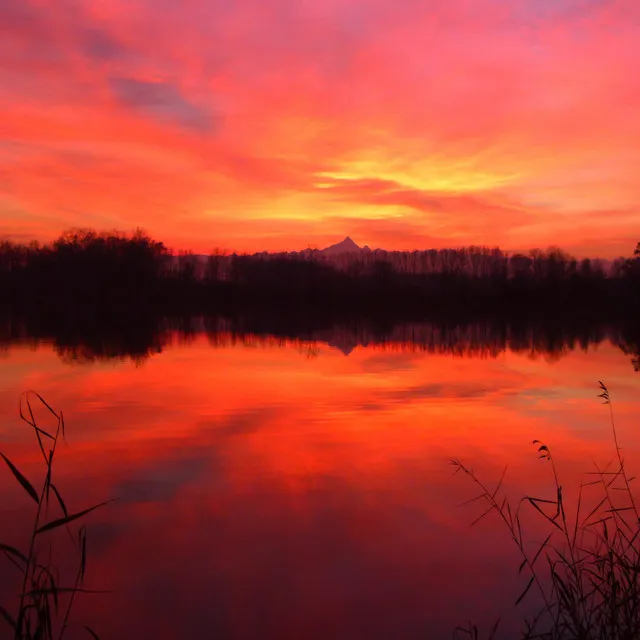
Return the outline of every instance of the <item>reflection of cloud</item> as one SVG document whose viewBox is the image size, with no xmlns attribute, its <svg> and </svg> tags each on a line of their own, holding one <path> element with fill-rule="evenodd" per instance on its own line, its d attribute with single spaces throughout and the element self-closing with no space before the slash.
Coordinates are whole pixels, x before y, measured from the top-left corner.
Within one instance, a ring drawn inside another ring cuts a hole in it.
<svg viewBox="0 0 640 640">
<path fill-rule="evenodd" d="M 108 635 L 117 630 L 116 619 L 127 619 L 160 637 L 192 637 L 217 636 L 232 638 L 283 637 L 315 637 L 418 638 L 429 632 L 444 637 L 458 611 L 451 594 L 460 595 L 459 573 L 472 557 L 484 575 L 485 564 L 495 568 L 500 546 L 476 540 L 460 545 L 460 537 L 443 527 L 429 491 L 416 491 L 416 486 L 430 486 L 430 477 L 423 459 L 401 459 L 390 476 L 370 477 L 362 485 L 352 476 L 314 474 L 302 495 L 291 491 L 282 475 L 264 474 L 239 462 L 237 472 L 253 489 L 211 493 L 212 501 L 175 500 L 163 513 L 140 514 L 137 525 L 105 559 L 118 588 L 118 608 L 122 615 L 99 626 Z M 416 594 L 437 606 L 415 606 Z M 122 581 L 132 566 L 140 569 Z"/>
<path fill-rule="evenodd" d="M 202 478 L 211 466 L 211 453 L 206 451 L 204 455 L 193 455 L 184 458 L 168 459 L 158 461 L 153 459 L 143 467 L 138 468 L 114 486 L 113 491 L 116 498 L 124 503 L 131 502 L 166 502 L 174 498 L 183 486 L 196 482 Z"/>
<path fill-rule="evenodd" d="M 111 77 L 109 81 L 110 86 L 117 99 L 125 106 L 162 121 L 178 124 L 186 128 L 202 132 L 211 131 L 212 125 L 210 114 L 207 110 L 197 106 L 185 98 L 176 86 L 167 82 L 157 81 L 145 81 L 127 77 Z"/>
<path fill-rule="evenodd" d="M 481 398 L 489 395 L 496 390 L 485 384 L 477 383 L 432 383 L 388 391 L 385 395 L 392 400 L 398 401 L 429 398 L 464 399 Z"/>
<path fill-rule="evenodd" d="M 366 412 L 376 412 L 384 410 L 386 408 L 384 404 L 380 403 L 372 402 L 365 402 L 357 405 L 357 409 Z M 349 406 L 351 407 L 354 405 L 350 404 Z"/>
<path fill-rule="evenodd" d="M 266 406 L 262 406 L 232 413 L 232 414 L 200 422 L 199 426 L 209 432 L 213 443 L 228 438 L 248 435 L 256 432 L 265 426 L 280 414 L 278 407 Z"/>
<path fill-rule="evenodd" d="M 516 397 L 519 404 L 534 404 L 543 399 L 551 399 L 558 395 L 557 390 L 550 388 L 524 387 L 525 381 L 519 374 L 512 372 L 510 384 L 496 379 L 490 384 L 478 382 L 463 382 L 431 383 L 396 389 L 385 392 L 382 396 L 394 402 L 407 402 L 431 399 L 460 401 L 473 400 L 498 396 L 502 398 Z M 520 379 L 523 385 L 522 387 L 512 386 L 516 379 Z"/>
<path fill-rule="evenodd" d="M 416 368 L 421 355 L 410 351 L 396 353 L 374 353 L 361 361 L 361 367 L 364 373 L 381 373 L 399 371 L 409 371 Z"/>
<path fill-rule="evenodd" d="M 91 554 L 95 553 L 100 554 L 110 551 L 122 538 L 128 535 L 132 528 L 130 524 L 133 524 L 123 517 L 118 518 L 114 511 L 102 514 L 103 520 L 91 522 L 88 538 L 89 552 Z M 107 507 L 112 510 L 119 508 L 116 502 Z"/>
</svg>

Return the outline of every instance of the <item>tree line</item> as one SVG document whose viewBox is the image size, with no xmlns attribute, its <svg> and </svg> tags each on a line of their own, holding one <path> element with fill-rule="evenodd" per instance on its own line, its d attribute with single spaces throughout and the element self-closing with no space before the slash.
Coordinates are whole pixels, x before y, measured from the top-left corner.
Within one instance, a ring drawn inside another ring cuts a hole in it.
<svg viewBox="0 0 640 640">
<path fill-rule="evenodd" d="M 562 313 L 627 314 L 640 308 L 640 243 L 631 256 L 611 261 L 576 259 L 557 247 L 523 253 L 508 253 L 496 248 L 471 246 L 457 249 L 436 249 L 408 252 L 367 251 L 330 256 L 316 250 L 288 253 L 228 254 L 213 252 L 208 256 L 169 252 L 167 247 L 139 230 L 131 234 L 103 233 L 92 230 L 71 230 L 50 244 L 0 242 L 0 292 L 5 308 L 23 312 L 36 309 L 98 309 L 107 313 L 146 308 L 155 310 L 210 311 L 260 308 L 319 313 L 357 312 L 396 313 Z"/>
</svg>

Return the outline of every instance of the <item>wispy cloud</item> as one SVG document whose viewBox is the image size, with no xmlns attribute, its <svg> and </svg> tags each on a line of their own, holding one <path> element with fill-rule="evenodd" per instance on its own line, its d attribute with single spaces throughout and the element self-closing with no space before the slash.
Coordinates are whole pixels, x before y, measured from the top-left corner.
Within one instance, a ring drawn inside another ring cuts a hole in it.
<svg viewBox="0 0 640 640">
<path fill-rule="evenodd" d="M 146 81 L 125 77 L 115 77 L 109 79 L 109 84 L 118 101 L 124 106 L 148 116 L 170 124 L 175 124 L 201 132 L 209 132 L 212 128 L 212 119 L 209 111 L 197 106 L 188 100 L 182 95 L 177 87 L 167 82 L 159 81 Z"/>
</svg>

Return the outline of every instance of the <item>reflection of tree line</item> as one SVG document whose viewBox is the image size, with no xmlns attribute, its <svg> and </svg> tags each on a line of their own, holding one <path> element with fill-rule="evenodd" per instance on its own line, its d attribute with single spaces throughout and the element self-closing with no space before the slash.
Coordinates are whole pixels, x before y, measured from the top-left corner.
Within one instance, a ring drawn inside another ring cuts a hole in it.
<svg viewBox="0 0 640 640">
<path fill-rule="evenodd" d="M 99 361 L 122 360 L 130 360 L 141 364 L 153 355 L 161 353 L 171 336 L 163 331 L 161 324 L 155 319 L 133 316 L 128 318 L 98 317 L 91 318 L 81 315 L 73 318 L 50 316 L 9 316 L 2 314 L 0 318 L 0 351 L 16 346 L 26 347 L 34 350 L 44 344 L 51 345 L 62 360 L 71 363 L 87 363 Z"/>
<path fill-rule="evenodd" d="M 204 322 L 209 340 L 213 345 L 222 347 L 236 344 L 259 345 L 287 345 L 303 349 L 306 345 L 329 345 L 347 354 L 359 347 L 372 347 L 389 351 L 407 351 L 490 359 L 495 358 L 506 351 L 557 360 L 575 350 L 585 351 L 608 339 L 627 353 L 633 353 L 638 345 L 630 341 L 629 332 L 622 326 L 591 325 L 581 326 L 527 323 L 503 323 L 498 321 L 472 322 L 453 324 L 449 322 L 420 322 L 400 323 L 384 327 L 376 327 L 366 323 L 343 325 L 339 324 L 322 329 L 304 330 L 287 337 L 278 332 L 258 334 L 251 332 L 252 323 L 249 319 L 240 324 L 212 319 Z"/>
<path fill-rule="evenodd" d="M 78 322 L 68 325 L 42 318 L 0 319 L 0 352 L 16 345 L 24 345 L 34 348 L 41 344 L 51 344 L 60 358 L 69 363 L 87 363 L 112 360 L 130 360 L 140 364 L 172 344 L 181 345 L 203 340 L 214 349 L 238 346 L 281 348 L 293 348 L 309 356 L 316 355 L 323 346 L 329 346 L 348 354 L 358 347 L 372 347 L 385 351 L 420 352 L 476 358 L 495 358 L 506 351 L 557 360 L 576 350 L 586 351 L 608 339 L 630 357 L 635 367 L 640 353 L 638 334 L 625 325 L 504 322 L 493 320 L 453 323 L 449 321 L 407 322 L 376 324 L 369 321 L 340 322 L 332 325 L 311 325 L 302 321 L 281 323 L 276 320 L 250 315 L 232 317 L 202 316 L 183 317 L 128 317 L 117 323 L 113 318 L 99 323 Z"/>
<path fill-rule="evenodd" d="M 629 340 L 622 340 L 617 342 L 617 346 L 626 354 L 631 356 L 631 364 L 636 372 L 640 371 L 640 341 L 637 336 Z"/>
</svg>

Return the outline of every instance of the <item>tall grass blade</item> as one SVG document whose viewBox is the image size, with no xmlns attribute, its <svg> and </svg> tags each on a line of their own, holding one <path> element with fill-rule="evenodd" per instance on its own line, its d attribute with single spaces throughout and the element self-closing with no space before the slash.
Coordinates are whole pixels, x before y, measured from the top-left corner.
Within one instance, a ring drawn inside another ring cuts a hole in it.
<svg viewBox="0 0 640 640">
<path fill-rule="evenodd" d="M 473 521 L 470 526 L 472 527 L 476 525 L 494 509 L 493 505 L 492 504 L 489 508 Z"/>
<path fill-rule="evenodd" d="M 17 626 L 17 624 L 15 620 L 14 619 L 4 607 L 0 605 L 0 616 L 15 630 Z"/>
<path fill-rule="evenodd" d="M 507 472 L 508 466 L 505 466 L 499 481 L 496 487 L 493 492 L 491 497 L 495 499 L 496 496 L 502 485 Z"/>
<path fill-rule="evenodd" d="M 17 558 L 22 562 L 25 567 L 28 565 L 28 560 L 26 556 L 20 551 L 14 547 L 0 542 L 0 550 L 4 552 L 7 557 L 11 559 Z"/>
<path fill-rule="evenodd" d="M 522 601 L 530 589 L 534 582 L 536 576 L 532 576 L 529 581 L 526 587 L 519 597 L 518 598 L 515 603 L 517 605 Z"/>
<path fill-rule="evenodd" d="M 0 456 L 2 457 L 13 474 L 20 484 L 36 503 L 39 504 L 40 502 L 38 495 L 35 490 L 31 484 L 27 479 L 15 466 L 4 454 L 0 452 Z"/>
<path fill-rule="evenodd" d="M 57 614 L 58 612 L 58 591 L 56 583 L 51 574 L 49 574 L 49 582 L 52 593 L 54 600 L 54 607 Z"/>
<path fill-rule="evenodd" d="M 59 415 L 39 393 L 35 391 L 31 391 L 32 394 L 36 396 L 41 403 L 47 408 L 54 417 L 58 419 Z"/>
<path fill-rule="evenodd" d="M 79 581 L 80 585 L 83 582 L 85 573 L 86 565 L 86 527 L 81 527 L 79 534 L 79 539 L 81 547 L 81 559 L 79 575 Z"/>
<path fill-rule="evenodd" d="M 54 494 L 55 494 L 59 504 L 65 517 L 68 517 L 68 511 L 64 501 L 61 495 L 56 487 L 53 483 L 50 483 L 51 488 L 54 492 Z"/>
<path fill-rule="evenodd" d="M 63 440 L 64 441 L 66 442 L 65 423 L 63 413 L 64 412 L 60 411 L 59 422 Z"/>
<path fill-rule="evenodd" d="M 547 536 L 547 537 L 540 547 L 532 560 L 531 559 L 530 566 L 532 567 L 534 566 L 538 558 L 549 542 L 553 534 L 553 532 Z"/>
<path fill-rule="evenodd" d="M 82 511 L 76 513 L 65 517 L 57 519 L 46 524 L 36 530 L 36 534 L 40 534 L 65 525 L 85 515 L 113 501 L 111 500 L 107 500 Z"/>
<path fill-rule="evenodd" d="M 562 531 L 562 527 L 550 516 L 543 511 L 536 502 L 552 504 L 556 505 L 558 503 L 550 500 L 527 497 L 525 499 L 548 521 L 557 528 Z"/>
<path fill-rule="evenodd" d="M 520 574 L 528 563 L 528 559 L 526 558 L 524 558 L 521 563 L 519 567 L 518 572 Z"/>
</svg>

